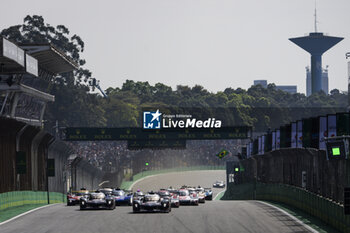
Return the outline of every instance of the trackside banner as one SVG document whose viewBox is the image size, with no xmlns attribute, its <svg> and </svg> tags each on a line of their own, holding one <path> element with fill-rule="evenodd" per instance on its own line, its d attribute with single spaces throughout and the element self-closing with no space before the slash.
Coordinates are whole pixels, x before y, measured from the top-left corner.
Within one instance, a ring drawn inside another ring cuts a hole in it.
<svg viewBox="0 0 350 233">
<path fill-rule="evenodd" d="M 213 117 L 209 117 L 205 120 L 194 117 L 190 114 L 164 114 L 158 109 L 155 111 L 143 111 L 143 129 L 167 129 L 176 128 L 180 129 L 187 128 L 222 128 L 222 121 Z"/>
</svg>

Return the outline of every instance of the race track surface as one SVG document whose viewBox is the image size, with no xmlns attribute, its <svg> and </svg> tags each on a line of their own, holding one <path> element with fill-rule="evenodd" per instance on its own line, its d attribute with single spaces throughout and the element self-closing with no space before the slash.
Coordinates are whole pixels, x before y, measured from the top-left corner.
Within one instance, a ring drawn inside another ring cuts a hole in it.
<svg viewBox="0 0 350 233">
<path fill-rule="evenodd" d="M 219 188 L 212 188 L 212 187 L 214 182 L 218 180 L 226 182 L 226 170 L 209 170 L 207 171 L 189 171 L 178 173 L 167 173 L 159 175 L 144 178 L 144 179 L 135 182 L 132 188 L 135 190 L 139 189 L 143 191 L 156 191 L 162 188 L 169 188 L 170 185 L 174 188 L 179 188 L 183 185 L 192 186 L 196 187 L 199 185 L 205 188 L 211 188 L 213 192 L 213 198 L 220 192 L 225 189 Z"/>
<path fill-rule="evenodd" d="M 78 206 L 66 206 L 62 204 L 56 205 L 36 211 L 7 223 L 0 226 L 0 233 L 79 233 L 116 232 L 126 233 L 139 232 L 146 233 L 150 232 L 159 233 L 173 232 L 180 233 L 184 232 L 203 233 L 246 232 L 272 233 L 289 232 L 309 232 L 308 230 L 290 217 L 275 208 L 258 201 L 209 201 L 198 206 L 182 206 L 178 209 L 173 208 L 170 214 L 160 213 L 132 213 L 132 207 L 128 206 L 124 206 L 118 207 L 114 210 L 90 210 L 80 211 Z M 158 187 L 179 186 L 184 184 L 208 186 L 224 175 L 223 171 L 199 171 L 195 172 L 185 172 L 179 175 L 174 173 L 161 175 L 148 178 L 136 183 L 135 188 L 152 189 L 157 189 Z"/>
</svg>

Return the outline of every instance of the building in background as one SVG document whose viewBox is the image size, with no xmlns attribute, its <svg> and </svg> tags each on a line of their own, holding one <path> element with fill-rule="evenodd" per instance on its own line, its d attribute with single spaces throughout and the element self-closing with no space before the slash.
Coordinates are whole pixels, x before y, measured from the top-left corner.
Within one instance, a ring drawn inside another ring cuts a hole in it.
<svg viewBox="0 0 350 233">
<path fill-rule="evenodd" d="M 297 92 L 297 85 L 276 85 L 276 89 L 277 89 L 287 92 L 291 94 L 296 94 Z"/>
<path fill-rule="evenodd" d="M 276 85 L 276 89 L 288 92 L 288 93 L 293 94 L 297 93 L 297 85 Z M 257 85 L 261 85 L 262 87 L 267 88 L 268 82 L 267 84 L 267 80 L 254 80 L 254 82 L 253 86 Z"/>
<path fill-rule="evenodd" d="M 327 94 L 329 94 L 329 86 L 328 69 L 328 64 L 325 69 L 322 69 L 322 80 L 321 85 L 322 91 Z M 311 70 L 309 66 L 307 66 L 306 69 L 306 96 L 310 96 L 312 92 L 311 87 L 312 87 L 311 76 Z"/>
<path fill-rule="evenodd" d="M 267 88 L 267 80 L 254 80 L 254 86 L 257 85 L 259 85 L 259 83 L 262 87 Z"/>
</svg>

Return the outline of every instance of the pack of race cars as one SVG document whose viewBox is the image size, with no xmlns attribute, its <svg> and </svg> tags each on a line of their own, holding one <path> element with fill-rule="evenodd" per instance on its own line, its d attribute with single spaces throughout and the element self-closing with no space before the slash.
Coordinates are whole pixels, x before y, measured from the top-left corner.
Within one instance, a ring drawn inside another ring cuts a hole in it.
<svg viewBox="0 0 350 233">
<path fill-rule="evenodd" d="M 78 191 L 67 194 L 67 205 L 69 206 L 79 204 L 80 210 L 93 209 L 105 209 L 112 210 L 121 205 L 127 205 L 132 206 L 132 210 L 134 213 L 146 211 L 149 212 L 157 211 L 167 213 L 171 212 L 171 208 L 178 208 L 182 205 L 192 205 L 197 206 L 201 203 L 204 203 L 208 200 L 213 200 L 213 194 L 211 188 L 193 187 L 183 186 L 177 189 L 170 187 L 167 189 L 161 189 L 157 191 L 151 191 L 144 193 L 140 190 L 133 192 L 130 190 L 124 190 L 117 188 L 103 188 L 93 191 L 87 191 L 85 188 Z"/>
</svg>

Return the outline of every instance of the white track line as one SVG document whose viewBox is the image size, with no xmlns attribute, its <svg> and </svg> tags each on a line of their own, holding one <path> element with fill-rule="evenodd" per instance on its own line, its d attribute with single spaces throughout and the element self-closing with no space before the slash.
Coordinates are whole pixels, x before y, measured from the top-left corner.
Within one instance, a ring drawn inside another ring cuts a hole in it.
<svg viewBox="0 0 350 233">
<path fill-rule="evenodd" d="M 28 211 L 13 217 L 7 220 L 0 223 L 0 225 L 2 225 L 14 220 L 28 214 L 43 208 L 49 207 L 60 204 L 62 203 L 57 203 L 55 204 L 51 204 L 42 206 Z"/>
<path fill-rule="evenodd" d="M 256 202 L 262 203 L 266 205 L 274 208 L 287 215 L 295 221 L 297 222 L 306 228 L 311 232 L 315 233 L 319 233 L 318 231 L 306 224 L 297 218 L 290 214 L 284 210 L 273 205 L 265 202 L 263 201 L 258 201 Z"/>
<path fill-rule="evenodd" d="M 226 191 L 226 189 L 221 191 L 217 194 L 216 195 L 213 199 L 213 200 L 217 200 L 215 199 L 217 198 L 220 193 L 221 195 L 221 193 Z"/>
</svg>

